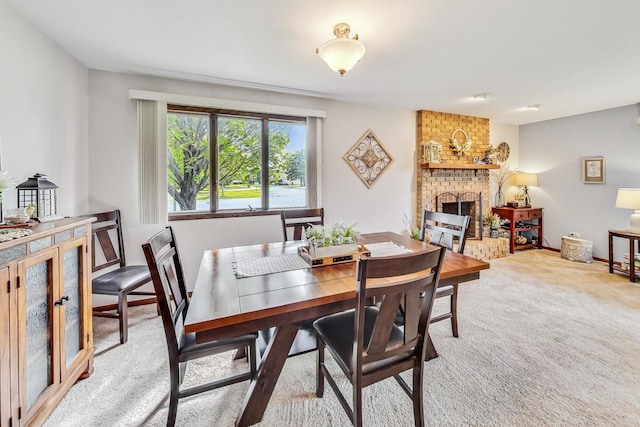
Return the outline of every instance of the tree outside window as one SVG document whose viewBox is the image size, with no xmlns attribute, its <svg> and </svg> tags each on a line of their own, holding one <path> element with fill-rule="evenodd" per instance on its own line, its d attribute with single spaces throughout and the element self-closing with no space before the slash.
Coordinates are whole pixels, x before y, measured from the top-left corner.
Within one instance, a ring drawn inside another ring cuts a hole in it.
<svg viewBox="0 0 640 427">
<path fill-rule="evenodd" d="M 303 119 L 295 120 L 252 115 L 228 114 L 214 111 L 200 112 L 182 112 L 169 110 L 168 115 L 168 175 L 169 213 L 184 212 L 267 209 L 279 209 L 291 207 L 306 207 L 305 123 Z M 268 182 L 264 182 L 263 176 L 268 177 Z"/>
</svg>

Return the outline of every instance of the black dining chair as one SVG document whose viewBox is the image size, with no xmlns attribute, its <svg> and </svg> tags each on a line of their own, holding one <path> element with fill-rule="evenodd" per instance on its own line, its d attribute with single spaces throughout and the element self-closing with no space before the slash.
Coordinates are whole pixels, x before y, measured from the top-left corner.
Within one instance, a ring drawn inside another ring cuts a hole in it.
<svg viewBox="0 0 640 427">
<path fill-rule="evenodd" d="M 176 422 L 178 399 L 254 378 L 256 373 L 256 332 L 203 343 L 196 343 L 195 334 L 184 332 L 184 324 L 189 307 L 190 301 L 187 291 L 175 237 L 171 227 L 167 227 L 152 237 L 142 246 L 158 299 L 169 355 L 170 385 L 169 406 L 167 426 L 173 426 Z M 249 371 L 226 378 L 181 390 L 180 388 L 186 369 L 187 362 L 193 360 L 233 350 L 243 350 L 249 348 Z"/>
<path fill-rule="evenodd" d="M 93 237 L 92 242 L 92 273 L 104 271 L 101 275 L 92 278 L 92 294 L 117 296 L 116 312 L 93 309 L 93 316 L 119 318 L 119 329 L 120 341 L 123 345 L 128 339 L 128 295 L 142 295 L 153 296 L 154 292 L 137 290 L 144 285 L 151 282 L 151 277 L 147 265 L 127 265 L 125 255 L 125 249 L 122 228 L 122 219 L 119 209 L 90 215 L 97 219 L 92 226 Z"/>
<path fill-rule="evenodd" d="M 313 325 L 317 334 L 317 372 L 316 395 L 321 398 L 324 393 L 324 377 L 335 393 L 353 425 L 359 427 L 363 425 L 362 389 L 386 378 L 393 377 L 412 400 L 415 426 L 424 426 L 423 401 L 423 376 L 429 323 L 446 248 L 439 247 L 427 252 L 419 252 L 394 256 L 374 258 L 363 257 L 357 262 L 356 275 L 356 305 L 355 309 L 323 317 L 315 321 Z M 351 384 L 353 390 L 351 407 L 341 391 L 325 363 L 325 347 L 329 351 Z M 397 326 L 394 321 L 401 305 L 405 315 L 404 327 Z M 412 369 L 412 388 L 408 385 L 399 374 Z M 368 301 L 377 301 L 377 305 L 368 305 Z"/>
<path fill-rule="evenodd" d="M 425 209 L 422 216 L 420 231 L 420 240 L 424 241 L 429 236 L 429 243 L 443 245 L 449 250 L 454 250 L 454 242 L 457 242 L 456 251 L 461 254 L 464 250 L 469 230 L 470 219 L 470 215 L 461 215 L 429 211 Z M 442 286 L 437 289 L 436 298 L 450 297 L 450 311 L 445 313 L 434 316 L 430 321 L 433 323 L 448 319 L 451 319 L 452 332 L 454 337 L 458 337 L 457 303 L 458 297 L 458 283 Z"/>
</svg>

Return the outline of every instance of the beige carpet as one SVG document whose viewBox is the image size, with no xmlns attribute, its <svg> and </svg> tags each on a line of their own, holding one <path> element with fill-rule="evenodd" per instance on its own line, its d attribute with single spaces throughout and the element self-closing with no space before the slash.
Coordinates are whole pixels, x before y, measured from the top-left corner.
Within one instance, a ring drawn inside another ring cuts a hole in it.
<svg viewBox="0 0 640 427">
<path fill-rule="evenodd" d="M 459 300 L 461 338 L 452 338 L 447 321 L 433 325 L 430 331 L 441 357 L 427 363 L 425 378 L 425 415 L 428 426 L 640 426 L 640 290 L 622 277 L 608 274 L 606 265 L 572 263 L 549 251 L 531 250 L 491 261 L 491 269 L 482 273 L 480 280 L 462 285 Z M 94 318 L 97 353 L 93 376 L 76 384 L 47 421 L 46 426 L 161 426 L 166 422 L 168 381 L 165 344 L 160 320 L 152 306 L 132 309 L 129 343 L 118 346 L 117 323 L 110 319 Z M 261 424 L 267 426 L 342 426 L 350 423 L 328 385 L 323 400 L 315 397 L 314 352 L 287 361 Z M 232 426 L 248 385 L 243 383 L 180 401 L 178 412 L 178 426 Z M 412 426 L 413 420 L 410 401 L 392 379 L 365 389 L 364 408 L 365 426 Z M 246 363 L 233 361 L 225 354 L 188 367 L 188 380 L 212 373 L 246 369 Z"/>
</svg>

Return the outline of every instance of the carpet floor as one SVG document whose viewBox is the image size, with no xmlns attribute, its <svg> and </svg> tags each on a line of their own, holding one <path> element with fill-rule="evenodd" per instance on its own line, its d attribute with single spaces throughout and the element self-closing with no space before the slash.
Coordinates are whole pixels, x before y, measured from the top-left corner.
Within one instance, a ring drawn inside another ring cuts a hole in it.
<svg viewBox="0 0 640 427">
<path fill-rule="evenodd" d="M 461 285 L 459 297 L 460 338 L 452 338 L 448 321 L 432 325 L 430 331 L 440 356 L 425 365 L 425 424 L 434 426 L 640 426 L 640 289 L 623 277 L 609 273 L 604 263 L 580 264 L 561 259 L 559 253 L 543 250 L 529 250 L 492 261 L 490 270 L 482 271 L 480 280 Z M 168 388 L 167 352 L 161 322 L 153 306 L 132 308 L 130 315 L 129 343 L 118 344 L 117 321 L 94 317 L 95 373 L 89 378 L 78 382 L 67 394 L 46 422 L 46 427 L 123 426 L 163 426 L 166 422 Z M 260 426 L 346 426 L 350 423 L 328 385 L 323 399 L 315 398 L 315 352 L 288 359 Z M 248 385 L 241 383 L 182 400 L 179 404 L 177 426 L 232 426 L 239 411 Z M 392 378 L 365 389 L 363 401 L 365 426 L 413 426 L 411 402 Z M 198 379 L 248 369 L 244 361 L 232 362 L 228 353 L 188 364 L 186 384 L 196 383 Z M 349 384 L 342 380 L 341 384 L 349 397 Z M 335 365 L 336 378 L 342 377 Z"/>
</svg>

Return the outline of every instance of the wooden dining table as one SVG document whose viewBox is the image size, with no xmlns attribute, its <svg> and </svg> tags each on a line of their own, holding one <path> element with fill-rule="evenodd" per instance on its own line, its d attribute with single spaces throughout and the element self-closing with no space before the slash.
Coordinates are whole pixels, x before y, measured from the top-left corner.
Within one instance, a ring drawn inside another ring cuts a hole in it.
<svg viewBox="0 0 640 427">
<path fill-rule="evenodd" d="M 236 421 L 236 426 L 247 426 L 257 423 L 261 420 L 301 323 L 315 318 L 355 307 L 355 262 L 350 262 L 314 267 L 303 268 L 237 278 L 237 262 L 297 254 L 300 246 L 307 244 L 303 241 L 282 242 L 208 250 L 204 252 L 186 318 L 184 330 L 188 333 L 195 333 L 197 342 L 205 342 L 275 327 L 262 358 L 255 378 L 251 381 L 240 413 Z M 489 268 L 489 263 L 447 250 L 441 272 L 440 285 L 465 282 L 478 279 L 481 271 Z M 362 236 L 363 244 L 392 242 L 397 246 L 415 251 L 428 251 L 436 248 L 432 245 L 392 232 L 369 233 Z M 429 337 L 428 358 L 437 357 L 437 353 Z"/>
</svg>

